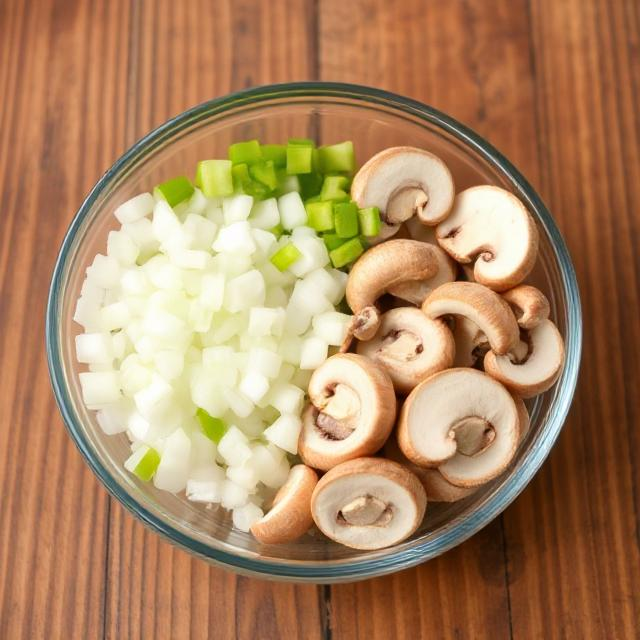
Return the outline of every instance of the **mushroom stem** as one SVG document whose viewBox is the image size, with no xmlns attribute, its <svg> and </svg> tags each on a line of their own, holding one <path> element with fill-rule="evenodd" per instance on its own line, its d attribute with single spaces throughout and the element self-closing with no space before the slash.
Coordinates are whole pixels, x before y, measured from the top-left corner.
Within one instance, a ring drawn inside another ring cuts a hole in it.
<svg viewBox="0 0 640 640">
<path fill-rule="evenodd" d="M 373 454 L 381 448 L 391 432 L 396 413 L 396 400 L 391 379 L 381 366 L 360 355 L 352 354 L 336 354 L 327 359 L 311 376 L 308 389 L 310 403 L 302 415 L 303 424 L 298 443 L 299 455 L 306 464 L 317 469 L 327 470 L 340 463 L 360 456 Z"/>
<path fill-rule="evenodd" d="M 401 362 L 413 361 L 423 352 L 424 348 L 422 341 L 419 336 L 409 330 L 398 329 L 391 331 L 382 337 L 382 341 L 380 346 L 377 351 L 380 356 L 387 359 L 392 359 Z"/>
<path fill-rule="evenodd" d="M 381 364 L 388 372 L 398 393 L 407 393 L 421 381 L 433 373 L 451 366 L 454 356 L 454 344 L 452 334 L 442 321 L 429 320 L 419 309 L 408 307 L 399 307 L 386 312 L 381 318 L 380 329 L 371 341 L 357 343 L 357 352 Z"/>
<path fill-rule="evenodd" d="M 457 450 L 460 454 L 471 457 L 479 454 L 486 450 L 494 440 L 496 435 L 493 425 L 485 419 L 474 416 L 464 418 L 452 426 L 448 437 L 455 438 L 457 445 Z"/>
<path fill-rule="evenodd" d="M 354 499 L 340 510 L 338 516 L 343 518 L 348 524 L 356 526 L 383 526 L 391 520 L 392 516 L 392 509 L 390 505 L 370 495 L 365 495 Z"/>
<path fill-rule="evenodd" d="M 403 222 L 411 218 L 415 215 L 421 216 L 424 209 L 428 202 L 428 197 L 424 190 L 415 186 L 407 186 L 397 190 L 390 197 L 385 215 L 385 221 L 391 221 L 395 224 Z"/>
</svg>

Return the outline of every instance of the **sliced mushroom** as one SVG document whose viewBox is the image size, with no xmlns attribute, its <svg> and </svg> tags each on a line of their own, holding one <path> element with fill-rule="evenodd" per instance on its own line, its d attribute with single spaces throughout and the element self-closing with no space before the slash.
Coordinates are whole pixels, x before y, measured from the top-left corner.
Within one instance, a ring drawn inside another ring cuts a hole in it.
<svg viewBox="0 0 640 640">
<path fill-rule="evenodd" d="M 438 247 L 433 246 L 438 264 L 438 271 L 432 278 L 424 280 L 413 280 L 402 282 L 388 288 L 389 293 L 397 297 L 407 301 L 415 305 L 420 306 L 431 292 L 442 284 L 456 280 L 457 270 L 456 265 L 446 253 Z"/>
<path fill-rule="evenodd" d="M 351 189 L 352 199 L 357 202 L 360 208 L 375 206 L 379 208 L 384 222 L 389 225 L 397 225 L 409 219 L 415 215 L 426 224 L 434 225 L 445 219 L 449 213 L 453 204 L 455 193 L 453 178 L 448 168 L 443 161 L 432 153 L 414 147 L 393 147 L 382 151 L 371 158 L 363 165 L 354 178 Z"/>
<path fill-rule="evenodd" d="M 311 499 L 313 491 L 318 481 L 318 477 L 315 471 L 307 466 L 300 464 L 291 468 L 286 482 L 279 490 L 274 499 L 270 510 L 258 521 L 251 526 L 251 532 L 258 541 L 267 544 L 276 544 L 288 542 L 295 540 L 306 533 L 313 523 L 311 512 Z"/>
<path fill-rule="evenodd" d="M 379 329 L 374 338 L 365 342 L 358 342 L 357 353 L 375 361 L 386 369 L 397 392 L 407 393 L 421 381 L 436 372 L 451 367 L 454 357 L 455 347 L 452 334 L 443 322 L 427 318 L 419 309 L 408 307 L 393 309 L 382 315 Z"/>
<path fill-rule="evenodd" d="M 415 217 L 411 217 L 404 224 L 410 238 L 431 244 L 439 247 L 436 236 L 436 228 L 432 226 L 429 226 L 421 222 L 419 218 Z"/>
<path fill-rule="evenodd" d="M 317 527 L 330 539 L 353 548 L 368 550 L 384 548 L 400 542 L 413 534 L 423 520 L 427 502 L 424 489 L 416 476 L 397 463 L 381 458 L 359 458 L 340 464 L 332 469 L 320 479 L 313 493 L 311 505 L 312 514 Z"/>
<path fill-rule="evenodd" d="M 346 299 L 354 314 L 349 334 L 365 341 L 374 335 L 379 322 L 375 315 L 375 303 L 378 298 L 388 291 L 390 287 L 409 280 L 427 280 L 437 275 L 439 267 L 435 247 L 421 242 L 407 239 L 394 239 L 371 248 L 362 255 L 353 266 L 349 275 L 346 288 Z"/>
<path fill-rule="evenodd" d="M 484 368 L 487 373 L 502 383 L 515 393 L 525 398 L 533 397 L 547 390 L 555 383 L 561 372 L 564 361 L 564 343 L 561 335 L 552 321 L 544 320 L 532 330 L 526 332 L 528 348 L 528 353 L 524 359 L 512 361 L 508 356 L 499 356 L 489 350 L 484 359 Z"/>
<path fill-rule="evenodd" d="M 522 398 L 517 395 L 512 393 L 512 397 L 516 405 L 516 408 L 518 412 L 520 440 L 522 442 L 528 433 L 530 428 L 530 416 L 527 408 Z"/>
<path fill-rule="evenodd" d="M 474 274 L 474 264 L 460 264 L 461 268 L 464 275 L 464 280 L 471 282 L 476 282 Z"/>
<path fill-rule="evenodd" d="M 401 230 L 401 225 L 396 224 L 394 225 L 390 225 L 382 221 L 380 230 L 376 236 L 371 237 L 367 237 L 367 242 L 371 245 L 377 245 L 391 238 L 397 234 Z"/>
<path fill-rule="evenodd" d="M 475 323 L 463 316 L 457 316 L 454 320 L 454 325 L 452 331 L 455 343 L 455 355 L 453 367 L 472 367 L 478 360 L 483 358 L 486 353 L 490 348 L 486 336 Z"/>
<path fill-rule="evenodd" d="M 385 457 L 398 463 L 406 468 L 416 476 L 424 487 L 427 497 L 428 502 L 454 502 L 465 498 L 477 491 L 475 487 L 459 487 L 448 482 L 437 469 L 422 467 L 417 465 L 412 462 L 403 454 L 398 445 L 396 438 L 391 437 L 384 446 L 383 453 Z"/>
<path fill-rule="evenodd" d="M 431 293 L 423 303 L 422 310 L 427 316 L 434 319 L 448 315 L 463 316 L 475 324 L 486 337 L 491 349 L 496 353 L 502 355 L 516 350 L 520 341 L 519 330 L 515 317 L 507 303 L 503 300 L 501 296 L 485 286 L 475 283 L 457 281 L 443 284 Z"/>
<path fill-rule="evenodd" d="M 460 368 L 439 372 L 418 385 L 406 399 L 401 412 L 398 427 L 398 443 L 404 454 L 416 464 L 424 466 L 437 466 L 445 479 L 456 486 L 467 487 L 478 486 L 499 475 L 513 459 L 519 440 L 519 419 L 515 402 L 506 388 L 489 376 L 474 369 Z"/>
<path fill-rule="evenodd" d="M 308 389 L 310 403 L 303 415 L 303 425 L 299 440 L 299 454 L 305 463 L 317 469 L 326 470 L 344 461 L 374 453 L 380 449 L 390 434 L 395 419 L 396 401 L 393 385 L 386 371 L 379 365 L 365 357 L 354 354 L 336 354 L 325 361 L 312 375 Z"/>
<path fill-rule="evenodd" d="M 475 260 L 474 277 L 476 281 L 498 291 L 504 291 L 520 283 L 530 272 L 535 262 L 538 248 L 538 230 L 530 214 L 520 200 L 509 192 L 492 185 L 471 187 L 459 193 L 456 197 L 451 215 L 437 226 L 436 231 L 438 242 L 458 262 L 469 263 Z"/>
<path fill-rule="evenodd" d="M 502 293 L 502 296 L 511 307 L 521 328 L 528 329 L 532 329 L 549 317 L 550 309 L 549 301 L 543 293 L 538 289 L 532 286 L 523 284 L 517 286 Z"/>
</svg>

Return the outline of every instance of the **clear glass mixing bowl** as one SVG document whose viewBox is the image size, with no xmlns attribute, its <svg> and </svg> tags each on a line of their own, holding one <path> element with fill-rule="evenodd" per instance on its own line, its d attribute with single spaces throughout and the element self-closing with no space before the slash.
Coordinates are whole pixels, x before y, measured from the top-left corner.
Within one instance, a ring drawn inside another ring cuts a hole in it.
<svg viewBox="0 0 640 640">
<path fill-rule="evenodd" d="M 244 574 L 279 579 L 314 582 L 334 582 L 361 579 L 404 569 L 439 555 L 474 534 L 507 507 L 531 480 L 554 444 L 569 409 L 577 379 L 581 347 L 581 311 L 575 275 L 567 249 L 549 211 L 534 190 L 506 158 L 475 133 L 444 114 L 415 101 L 375 89 L 335 83 L 296 83 L 255 88 L 207 102 L 179 115 L 140 140 L 120 158 L 98 182 L 76 214 L 65 237 L 52 278 L 46 328 L 49 369 L 57 402 L 68 430 L 90 467 L 109 491 L 141 521 L 173 543 L 209 561 Z M 231 141 L 256 138 L 264 142 L 281 142 L 289 137 L 310 137 L 323 144 L 353 139 L 360 164 L 381 149 L 394 145 L 410 145 L 428 149 L 443 158 L 452 170 L 458 190 L 479 183 L 494 183 L 514 192 L 524 202 L 540 227 L 540 256 L 530 280 L 549 296 L 553 317 L 566 341 L 566 364 L 558 384 L 530 404 L 532 427 L 509 470 L 471 497 L 458 503 L 429 505 L 424 523 L 412 538 L 394 547 L 372 552 L 357 551 L 331 543 L 314 531 L 294 543 L 278 546 L 259 545 L 250 535 L 233 530 L 227 512 L 188 502 L 185 497 L 156 490 L 152 484 L 140 482 L 122 468 L 130 450 L 126 436 L 104 436 L 92 413 L 82 405 L 73 341 L 80 328 L 71 320 L 86 268 L 96 253 L 105 251 L 107 233 L 117 225 L 112 213 L 117 204 L 174 175 L 192 174 L 199 158 L 224 157 Z"/>
</svg>

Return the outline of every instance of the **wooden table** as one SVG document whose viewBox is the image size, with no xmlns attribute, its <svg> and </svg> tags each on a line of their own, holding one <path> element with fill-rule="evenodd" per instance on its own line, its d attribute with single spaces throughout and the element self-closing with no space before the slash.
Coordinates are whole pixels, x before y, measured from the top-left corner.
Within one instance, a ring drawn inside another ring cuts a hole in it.
<svg viewBox="0 0 640 640">
<path fill-rule="evenodd" d="M 0 5 L 0 557 L 0 638 L 334 638 L 492 638 L 634 638 L 639 631 L 640 388 L 640 7 L 636 0 L 268 0 L 189 0 L 1 0 Z M 341 80 L 378 86 L 428 102 L 477 129 L 516 163 L 548 202 L 569 245 L 581 285 L 586 330 L 581 381 L 572 413 L 556 448 L 534 481 L 505 514 L 469 541 L 435 561 L 397 575 L 354 584 L 326 587 L 277 584 L 239 577 L 209 566 L 159 540 L 114 502 L 87 469 L 63 427 L 50 390 L 44 354 L 44 305 L 52 267 L 62 236 L 84 195 L 108 166 L 143 133 L 199 101 L 252 85 L 299 79 Z"/>
</svg>

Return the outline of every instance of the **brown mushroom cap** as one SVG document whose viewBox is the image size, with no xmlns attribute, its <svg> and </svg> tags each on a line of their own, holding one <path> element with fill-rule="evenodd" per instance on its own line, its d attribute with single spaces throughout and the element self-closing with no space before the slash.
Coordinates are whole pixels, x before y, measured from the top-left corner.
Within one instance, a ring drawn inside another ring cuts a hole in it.
<svg viewBox="0 0 640 640">
<path fill-rule="evenodd" d="M 276 544 L 288 542 L 295 540 L 306 533 L 313 523 L 311 512 L 311 497 L 318 480 L 318 476 L 314 470 L 301 464 L 291 468 L 286 482 L 279 490 L 274 499 L 271 509 L 259 520 L 251 526 L 251 532 L 257 540 L 265 544 Z"/>
<path fill-rule="evenodd" d="M 523 361 L 514 362 L 507 356 L 498 356 L 490 350 L 486 355 L 484 361 L 484 367 L 486 372 L 514 392 L 522 397 L 527 398 L 540 394 L 550 388 L 560 375 L 564 361 L 564 343 L 561 335 L 552 321 L 546 319 L 528 332 L 529 353 Z"/>
<path fill-rule="evenodd" d="M 519 330 L 515 317 L 507 303 L 500 296 L 490 289 L 480 284 L 458 281 L 443 284 L 431 293 L 423 303 L 422 310 L 427 316 L 434 319 L 446 315 L 464 316 L 476 325 L 487 338 L 492 350 L 501 355 L 505 354 L 516 349 L 519 342 Z"/>
<path fill-rule="evenodd" d="M 502 293 L 502 296 L 511 307 L 521 328 L 528 329 L 532 329 L 549 317 L 550 309 L 549 301 L 543 293 L 538 289 L 529 285 L 523 284 L 517 286 Z"/>
<path fill-rule="evenodd" d="M 450 367 L 453 361 L 455 350 L 453 337 L 444 322 L 427 318 L 419 309 L 408 307 L 394 308 L 382 315 L 380 326 L 376 335 L 371 340 L 357 343 L 357 352 L 376 362 L 385 368 L 391 379 L 397 392 L 407 393 L 421 381 L 436 372 Z"/>
<path fill-rule="evenodd" d="M 416 476 L 424 487 L 427 497 L 427 502 L 453 502 L 461 500 L 476 492 L 476 487 L 459 487 L 448 482 L 437 469 L 422 467 L 413 463 L 403 454 L 398 445 L 396 438 L 390 437 L 385 445 L 383 452 L 385 457 L 398 463 L 406 468 Z"/>
<path fill-rule="evenodd" d="M 384 150 L 373 156 L 363 165 L 354 178 L 351 189 L 352 199 L 362 208 L 375 206 L 379 208 L 384 222 L 394 226 L 416 215 L 425 223 L 434 225 L 444 219 L 450 212 L 455 194 L 453 179 L 449 170 L 443 161 L 432 153 L 413 147 L 393 147 Z"/>
<path fill-rule="evenodd" d="M 529 274 L 536 260 L 538 248 L 538 230 L 530 214 L 520 200 L 508 191 L 492 185 L 483 185 L 467 189 L 457 194 L 451 215 L 438 225 L 436 232 L 439 244 L 458 262 L 469 263 L 475 260 L 474 275 L 476 281 L 498 291 L 503 291 L 517 285 Z"/>
<path fill-rule="evenodd" d="M 377 299 L 395 285 L 410 280 L 427 280 L 438 274 L 439 266 L 435 248 L 429 244 L 407 239 L 394 239 L 370 248 L 355 262 L 349 274 L 346 287 L 346 299 L 352 311 L 356 314 L 366 307 L 373 306 Z"/>
<path fill-rule="evenodd" d="M 317 526 L 330 539 L 353 548 L 368 550 L 384 548 L 398 543 L 413 534 L 423 520 L 427 502 L 424 489 L 416 476 L 397 463 L 381 458 L 358 458 L 341 464 L 333 468 L 320 479 L 313 493 L 311 504 L 312 515 Z"/>
<path fill-rule="evenodd" d="M 299 454 L 305 463 L 317 469 L 326 470 L 347 460 L 374 453 L 380 449 L 390 434 L 395 419 L 396 401 L 393 385 L 386 371 L 379 365 L 365 357 L 354 354 L 336 354 L 327 359 L 312 375 L 308 389 L 311 402 L 303 414 L 303 424 L 299 439 Z"/>
<path fill-rule="evenodd" d="M 442 474 L 450 483 L 463 487 L 478 486 L 499 475 L 513 459 L 519 440 L 519 420 L 516 406 L 509 392 L 496 380 L 477 370 L 461 368 L 441 371 L 419 384 L 408 396 L 401 411 L 398 427 L 398 443 L 404 455 L 420 466 L 437 466 Z"/>
<path fill-rule="evenodd" d="M 420 306 L 431 292 L 442 284 L 456 280 L 457 270 L 456 265 L 446 253 L 438 247 L 434 246 L 435 254 L 438 264 L 438 270 L 436 274 L 429 279 L 423 280 L 411 280 L 392 285 L 388 290 L 392 295 L 407 301 L 415 305 Z"/>
</svg>

